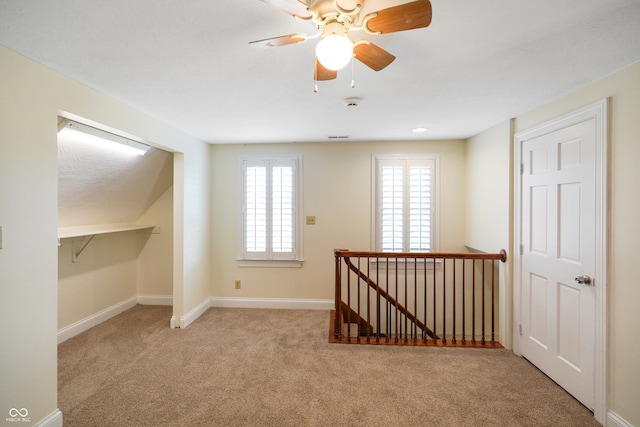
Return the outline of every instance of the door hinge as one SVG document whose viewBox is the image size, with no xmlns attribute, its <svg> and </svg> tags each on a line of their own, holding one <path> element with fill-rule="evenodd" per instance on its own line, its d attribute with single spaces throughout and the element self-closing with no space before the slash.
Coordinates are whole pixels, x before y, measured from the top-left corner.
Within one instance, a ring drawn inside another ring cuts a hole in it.
<svg viewBox="0 0 640 427">
<path fill-rule="evenodd" d="M 524 165 L 522 162 L 520 165 L 520 174 L 522 175 L 524 172 Z"/>
<path fill-rule="evenodd" d="M 522 336 L 522 326 L 523 325 L 519 324 L 519 335 Z"/>
<path fill-rule="evenodd" d="M 522 255 L 523 255 L 524 249 L 522 243 L 519 247 L 519 254 Z"/>
</svg>

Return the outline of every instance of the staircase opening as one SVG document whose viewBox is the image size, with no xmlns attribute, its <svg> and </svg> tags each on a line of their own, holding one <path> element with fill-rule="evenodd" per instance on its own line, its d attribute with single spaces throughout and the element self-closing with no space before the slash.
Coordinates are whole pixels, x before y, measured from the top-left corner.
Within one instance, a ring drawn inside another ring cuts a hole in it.
<svg viewBox="0 0 640 427">
<path fill-rule="evenodd" d="M 416 253 L 356 252 L 345 250 L 335 250 L 335 308 L 332 312 L 329 341 L 335 343 L 380 344 L 503 348 L 496 335 L 498 291 L 498 262 L 506 262 L 505 250 L 493 254 L 479 253 Z"/>
</svg>

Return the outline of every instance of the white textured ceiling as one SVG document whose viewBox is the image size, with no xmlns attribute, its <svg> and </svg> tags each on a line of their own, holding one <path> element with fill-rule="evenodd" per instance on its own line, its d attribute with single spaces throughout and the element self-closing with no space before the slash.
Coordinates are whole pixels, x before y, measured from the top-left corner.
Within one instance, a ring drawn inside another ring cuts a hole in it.
<svg viewBox="0 0 640 427">
<path fill-rule="evenodd" d="M 108 0 L 68 0 L 46 1 L 0 0 L 0 43 L 73 78 L 151 114 L 209 143 L 230 143 L 326 141 L 328 136 L 349 135 L 351 140 L 391 140 L 466 138 L 613 72 L 640 59 L 640 0 L 432 0 L 434 18 L 429 28 L 368 37 L 398 58 L 378 74 L 355 61 L 356 88 L 350 88 L 351 71 L 340 71 L 338 79 L 319 83 L 319 94 L 313 91 L 314 42 L 260 51 L 251 48 L 247 42 L 297 32 L 314 33 L 312 24 L 292 17 L 259 0 Z M 366 0 L 365 7 L 371 11 L 381 9 L 407 1 Z M 359 107 L 347 108 L 342 101 L 349 96 L 363 98 Z M 410 130 L 418 125 L 430 128 L 426 134 L 412 134 Z"/>
<path fill-rule="evenodd" d="M 136 222 L 140 217 L 173 183 L 173 155 L 164 151 L 152 148 L 143 156 L 118 152 L 108 148 L 108 144 L 96 142 L 80 133 L 62 133 L 58 135 L 58 227 L 100 224 L 127 223 Z"/>
</svg>

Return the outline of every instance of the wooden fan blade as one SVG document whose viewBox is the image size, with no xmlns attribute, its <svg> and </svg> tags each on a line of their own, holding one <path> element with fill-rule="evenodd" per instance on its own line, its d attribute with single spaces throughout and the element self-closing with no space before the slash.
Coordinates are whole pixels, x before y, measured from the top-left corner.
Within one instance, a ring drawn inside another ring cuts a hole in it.
<svg viewBox="0 0 640 427">
<path fill-rule="evenodd" d="M 314 80 L 318 81 L 331 80 L 337 78 L 337 71 L 327 69 L 319 62 L 316 57 L 315 71 L 314 76 Z"/>
<path fill-rule="evenodd" d="M 289 14 L 302 19 L 308 19 L 313 15 L 308 11 L 308 7 L 306 3 L 301 1 L 295 0 L 262 0 L 262 1 L 282 10 L 283 11 Z"/>
<path fill-rule="evenodd" d="M 382 10 L 373 14 L 367 16 L 376 15 L 369 19 L 365 16 L 366 27 L 368 31 L 375 33 L 389 33 L 420 28 L 426 27 L 431 23 L 432 15 L 432 8 L 429 0 L 419 0 Z"/>
<path fill-rule="evenodd" d="M 289 35 L 281 36 L 277 37 L 254 41 L 248 43 L 254 48 L 262 50 L 274 47 L 279 47 L 299 43 L 307 41 L 307 36 L 302 34 L 291 34 Z"/>
<path fill-rule="evenodd" d="M 375 71 L 379 71 L 383 69 L 396 59 L 396 57 L 385 50 L 374 44 L 369 42 L 356 44 L 354 50 L 355 58 Z"/>
</svg>

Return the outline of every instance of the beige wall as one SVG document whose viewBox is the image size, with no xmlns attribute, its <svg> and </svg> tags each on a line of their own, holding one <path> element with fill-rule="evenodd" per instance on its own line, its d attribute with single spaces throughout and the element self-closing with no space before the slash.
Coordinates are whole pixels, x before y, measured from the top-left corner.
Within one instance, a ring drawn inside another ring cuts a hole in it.
<svg viewBox="0 0 640 427">
<path fill-rule="evenodd" d="M 183 288 L 184 303 L 173 309 L 180 315 L 207 298 L 209 291 L 210 181 L 209 146 L 171 127 L 0 46 L 0 224 L 3 228 L 3 247 L 0 251 L 0 320 L 4 326 L 0 331 L 0 414 L 7 414 L 10 407 L 27 408 L 34 424 L 55 412 L 57 405 L 58 246 L 57 241 L 57 117 L 61 114 L 84 118 L 139 137 L 163 149 L 185 153 L 180 155 L 188 172 L 179 181 L 182 187 L 174 189 L 188 214 L 178 218 L 174 233 L 180 247 L 185 249 L 174 257 L 180 275 L 177 280 Z M 130 294 L 127 284 L 122 290 L 122 295 Z M 0 425 L 5 423 L 5 416 L 0 416 Z"/>
<path fill-rule="evenodd" d="M 174 242 L 182 237 L 182 242 L 174 247 L 174 251 L 180 248 L 179 254 L 174 253 L 174 258 L 179 257 L 184 270 L 177 279 L 174 270 L 174 295 L 178 285 L 182 300 L 178 307 L 174 299 L 174 317 L 179 318 L 187 315 L 199 305 L 209 303 L 210 293 L 211 217 L 211 199 L 212 195 L 210 153 L 210 146 L 206 144 L 198 144 L 182 156 L 184 184 L 179 188 L 183 190 L 180 198 L 176 198 L 178 187 L 174 182 L 174 202 L 182 200 L 181 204 L 183 209 L 179 214 L 174 212 Z M 177 230 L 184 230 L 181 234 L 175 232 Z"/>
<path fill-rule="evenodd" d="M 607 285 L 608 313 L 608 352 L 608 386 L 609 408 L 634 426 L 640 426 L 640 370 L 637 363 L 640 352 L 640 311 L 637 307 L 640 297 L 640 275 L 636 267 L 637 262 L 635 258 L 637 245 L 640 240 L 640 199 L 638 195 L 640 150 L 640 62 L 517 118 L 514 130 L 518 132 L 586 106 L 606 97 L 610 97 L 609 202 L 609 243 Z"/>
<path fill-rule="evenodd" d="M 484 252 L 496 252 L 502 249 L 507 251 L 508 263 L 498 263 L 499 293 L 499 321 L 498 325 L 500 341 L 506 348 L 511 349 L 513 345 L 512 340 L 513 319 L 512 300 L 513 290 L 511 257 L 513 249 L 512 241 L 513 191 L 512 179 L 513 169 L 511 142 L 513 134 L 512 121 L 506 121 L 483 132 L 467 140 L 466 153 L 465 244 L 470 248 Z"/>
<path fill-rule="evenodd" d="M 56 111 L 42 95 L 38 81 L 39 74 L 31 64 L 0 47 L 0 160 L 0 224 L 3 228 L 3 247 L 0 251 L 0 319 L 3 326 L 0 331 L 0 422 L 4 425 L 5 417 L 11 407 L 27 408 L 32 419 L 37 421 L 51 414 L 57 407 L 57 266 L 57 157 L 56 138 L 57 126 Z"/>
<path fill-rule="evenodd" d="M 173 289 L 173 187 L 171 187 L 138 219 L 138 223 L 153 225 L 159 227 L 159 234 L 139 233 L 139 242 L 141 246 L 137 264 L 138 279 L 137 284 L 137 295 L 166 296 L 172 297 Z"/>
<path fill-rule="evenodd" d="M 470 247 L 485 252 L 495 252 L 505 248 L 509 253 L 511 244 L 510 227 L 512 164 L 509 147 L 512 135 L 511 122 L 505 122 L 469 139 L 466 145 L 466 155 L 465 244 Z"/>
<path fill-rule="evenodd" d="M 435 153 L 440 155 L 440 250 L 464 251 L 464 242 L 465 146 L 463 141 L 429 141 L 420 142 L 361 143 L 353 142 L 302 144 L 216 145 L 212 151 L 213 176 L 212 277 L 212 297 L 319 299 L 333 299 L 334 280 L 333 273 L 333 249 L 371 250 L 371 171 L 373 154 L 406 153 L 410 154 Z M 237 160 L 239 155 L 273 153 L 303 154 L 303 216 L 316 216 L 316 225 L 303 225 L 305 265 L 301 268 L 239 268 L 236 264 L 238 249 L 238 221 L 242 219 L 238 209 Z M 235 279 L 242 280 L 242 290 L 233 289 Z"/>
<path fill-rule="evenodd" d="M 137 295 L 137 260 L 139 251 L 138 232 L 124 232 L 99 235 L 93 238 L 78 257 L 76 262 L 72 262 L 72 254 L 74 242 L 80 242 L 82 238 L 61 239 L 62 246 L 58 247 L 58 329 L 64 328 L 112 306 Z"/>
</svg>

